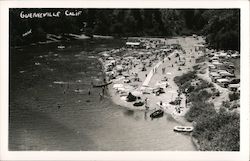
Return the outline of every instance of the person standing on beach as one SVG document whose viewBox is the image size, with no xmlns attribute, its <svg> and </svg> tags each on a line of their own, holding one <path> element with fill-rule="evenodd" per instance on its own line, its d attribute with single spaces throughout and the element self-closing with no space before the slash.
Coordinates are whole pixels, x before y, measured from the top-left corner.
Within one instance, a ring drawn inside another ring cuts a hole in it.
<svg viewBox="0 0 250 161">
<path fill-rule="evenodd" d="M 102 93 L 99 93 L 100 98 L 100 102 L 103 98 L 103 97 Z"/>
<path fill-rule="evenodd" d="M 105 88 L 106 87 L 102 87 L 102 94 L 104 97 Z"/>
<path fill-rule="evenodd" d="M 89 87 L 88 91 L 88 95 L 91 95 L 91 91 Z"/>
<path fill-rule="evenodd" d="M 165 68 L 166 67 L 162 68 L 162 74 L 165 74 Z"/>
<path fill-rule="evenodd" d="M 147 102 L 148 104 L 148 98 L 145 98 L 144 104 L 145 102 L 145 108 L 148 109 L 149 109 Z"/>
</svg>

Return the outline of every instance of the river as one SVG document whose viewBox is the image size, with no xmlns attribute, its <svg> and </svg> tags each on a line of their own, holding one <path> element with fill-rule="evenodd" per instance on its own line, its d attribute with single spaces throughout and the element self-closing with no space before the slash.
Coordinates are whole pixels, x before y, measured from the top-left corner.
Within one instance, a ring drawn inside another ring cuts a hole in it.
<svg viewBox="0 0 250 161">
<path fill-rule="evenodd" d="M 49 151 L 54 151 L 58 150 L 65 151 L 153 151 L 194 151 L 195 148 L 191 140 L 190 136 L 173 132 L 173 127 L 179 124 L 171 116 L 167 115 L 161 118 L 152 120 L 149 116 L 151 112 L 139 111 L 133 111 L 113 104 L 107 93 L 105 98 L 100 101 L 99 94 L 101 89 L 89 87 L 92 80 L 102 79 L 101 65 L 98 61 L 97 53 L 102 50 L 122 47 L 121 46 L 125 43 L 121 40 L 100 40 L 79 40 L 70 42 L 46 44 L 33 46 L 29 46 L 10 50 L 10 86 L 9 129 L 9 150 L 19 151 L 26 150 L 38 151 L 42 150 Z M 57 46 L 61 44 L 65 45 L 65 49 L 58 49 Z M 89 88 L 91 93 L 88 94 Z M 78 93 L 74 91 L 78 89 Z"/>
</svg>

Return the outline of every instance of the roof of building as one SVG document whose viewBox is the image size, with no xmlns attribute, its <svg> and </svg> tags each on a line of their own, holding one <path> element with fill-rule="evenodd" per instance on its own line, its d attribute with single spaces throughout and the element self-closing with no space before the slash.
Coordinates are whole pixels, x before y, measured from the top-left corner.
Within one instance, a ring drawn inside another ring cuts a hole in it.
<svg viewBox="0 0 250 161">
<path fill-rule="evenodd" d="M 140 45 L 140 42 L 126 42 L 126 45 L 130 45 L 135 46 Z"/>
</svg>

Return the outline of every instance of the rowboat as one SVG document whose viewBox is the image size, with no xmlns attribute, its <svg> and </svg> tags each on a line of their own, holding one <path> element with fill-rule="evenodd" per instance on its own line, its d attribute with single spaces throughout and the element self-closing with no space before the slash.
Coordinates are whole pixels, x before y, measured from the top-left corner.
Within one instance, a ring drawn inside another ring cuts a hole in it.
<svg viewBox="0 0 250 161">
<path fill-rule="evenodd" d="M 164 115 L 164 111 L 160 109 L 158 110 L 157 110 L 151 114 L 150 115 L 151 118 L 158 118 L 163 116 Z"/>
<path fill-rule="evenodd" d="M 173 130 L 177 132 L 192 132 L 193 131 L 193 127 L 191 126 L 175 126 Z"/>
<path fill-rule="evenodd" d="M 64 49 L 66 47 L 62 45 L 60 45 L 59 44 L 58 49 Z"/>
</svg>

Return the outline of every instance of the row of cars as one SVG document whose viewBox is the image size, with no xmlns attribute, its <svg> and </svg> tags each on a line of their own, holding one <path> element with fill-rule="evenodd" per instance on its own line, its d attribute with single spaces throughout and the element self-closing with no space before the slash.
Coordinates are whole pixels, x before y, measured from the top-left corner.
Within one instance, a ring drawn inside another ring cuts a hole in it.
<svg viewBox="0 0 250 161">
<path fill-rule="evenodd" d="M 240 55 L 236 52 L 220 52 L 210 51 L 209 53 L 208 51 L 209 62 L 209 66 L 208 64 L 209 70 L 209 75 L 213 82 L 218 84 L 219 85 L 224 88 L 227 88 L 232 91 L 239 91 L 240 89 L 240 79 L 238 78 L 236 78 L 235 71 L 236 70 L 234 64 L 229 60 L 232 59 L 232 55 Z"/>
</svg>

